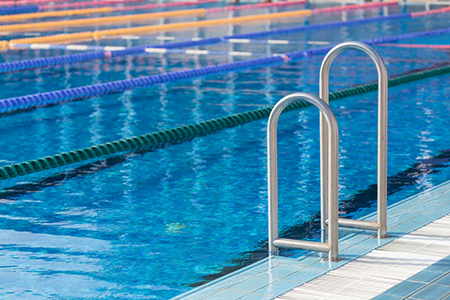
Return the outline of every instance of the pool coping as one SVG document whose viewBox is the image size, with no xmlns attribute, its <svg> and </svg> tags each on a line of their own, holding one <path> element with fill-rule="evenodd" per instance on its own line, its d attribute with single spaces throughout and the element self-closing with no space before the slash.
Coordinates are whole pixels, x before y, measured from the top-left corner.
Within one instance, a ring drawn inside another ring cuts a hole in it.
<svg viewBox="0 0 450 300">
<path fill-rule="evenodd" d="M 173 298 L 173 300 L 184 299 L 241 299 L 245 300 L 258 299 L 262 300 L 275 298 L 305 283 L 315 279 L 360 257 L 400 237 L 426 225 L 436 220 L 450 212 L 450 180 L 434 187 L 402 200 L 388 207 L 388 239 L 375 239 L 375 232 L 369 231 L 340 229 L 340 233 L 344 231 L 347 235 L 339 239 L 340 257 L 345 259 L 338 262 L 323 261 L 323 254 L 311 253 L 295 258 L 276 256 L 269 257 L 184 293 Z M 377 216 L 375 211 L 359 219 L 364 220 L 376 221 Z"/>
</svg>

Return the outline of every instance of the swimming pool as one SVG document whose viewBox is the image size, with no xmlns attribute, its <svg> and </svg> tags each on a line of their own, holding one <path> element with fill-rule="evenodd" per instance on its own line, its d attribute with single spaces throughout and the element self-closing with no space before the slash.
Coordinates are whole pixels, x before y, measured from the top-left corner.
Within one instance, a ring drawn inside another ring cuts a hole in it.
<svg viewBox="0 0 450 300">
<path fill-rule="evenodd" d="M 114 157 L 2 181 L 1 231 L 3 260 L 1 293 L 11 298 L 46 299 L 50 297 L 76 299 L 96 298 L 167 299 L 200 284 L 265 256 L 267 239 L 266 124 L 264 119 L 187 142 L 146 153 Z M 293 62 L 202 77 L 189 81 L 180 81 L 5 115 L 0 120 L 3 131 L 3 164 L 18 162 L 105 142 L 260 108 L 277 102 L 282 96 L 295 91 L 317 92 L 321 55 Z M 447 133 L 450 89 L 447 75 L 390 88 L 389 97 L 389 204 L 450 179 Z M 318 113 L 313 107 L 282 115 L 279 124 L 279 160 L 280 228 L 288 234 L 314 239 L 317 235 L 317 227 L 305 228 L 315 220 L 319 211 L 318 166 Z M 1 99 L 147 75 L 164 73 L 246 59 L 221 56 L 190 56 L 178 54 L 132 56 L 0 75 L 4 83 Z M 374 211 L 373 185 L 376 181 L 376 92 L 331 102 L 340 127 L 340 194 L 342 213 L 355 218 Z M 396 20 L 276 36 L 281 39 L 329 41 L 333 43 L 436 29 L 447 27 L 446 14 L 416 19 Z M 183 37 L 211 37 L 310 24 L 391 14 L 424 9 L 418 6 L 380 8 L 313 16 L 295 23 L 254 24 L 206 28 L 173 35 Z M 446 63 L 450 57 L 448 51 L 394 48 L 375 46 L 385 60 L 390 76 Z M 349 52 L 336 60 L 331 70 L 331 91 L 375 80 L 376 72 L 370 60 L 362 55 Z M 317 47 L 312 45 L 222 44 L 198 47 L 224 51 L 248 51 L 266 53 L 282 53 Z M 2 56 L 4 61 L 63 54 L 62 50 L 24 50 L 7 52 Z M 108 40 L 89 44 L 134 46 L 150 44 L 148 40 Z M 406 40 L 411 43 L 445 44 L 447 36 L 437 35 L 425 38 Z"/>
</svg>

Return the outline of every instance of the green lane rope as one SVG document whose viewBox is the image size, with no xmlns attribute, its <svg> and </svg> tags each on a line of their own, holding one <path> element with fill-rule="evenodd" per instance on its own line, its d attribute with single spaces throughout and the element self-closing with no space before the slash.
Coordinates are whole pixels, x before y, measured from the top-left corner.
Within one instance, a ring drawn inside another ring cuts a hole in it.
<svg viewBox="0 0 450 300">
<path fill-rule="evenodd" d="M 125 154 L 145 149 L 151 150 L 191 140 L 197 137 L 209 135 L 220 130 L 245 124 L 254 121 L 263 119 L 269 116 L 273 106 L 236 114 L 229 116 L 210 120 L 191 125 L 184 126 L 106 143 L 89 147 L 61 153 L 55 155 L 10 165 L 0 167 L 0 179 L 2 180 L 34 173 L 95 158 L 100 158 L 114 154 Z M 388 81 L 390 87 L 450 73 L 450 66 L 444 66 L 394 77 Z M 330 93 L 329 98 L 331 101 L 375 91 L 379 88 L 377 83 L 369 83 L 345 89 Z M 287 107 L 284 112 L 291 111 L 310 106 L 308 102 L 296 102 Z"/>
</svg>

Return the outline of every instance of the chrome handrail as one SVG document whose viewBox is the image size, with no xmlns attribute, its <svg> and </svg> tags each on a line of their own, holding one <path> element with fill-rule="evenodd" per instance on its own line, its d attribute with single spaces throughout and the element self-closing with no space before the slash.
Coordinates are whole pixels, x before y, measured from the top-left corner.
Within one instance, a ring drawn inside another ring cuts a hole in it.
<svg viewBox="0 0 450 300">
<path fill-rule="evenodd" d="M 291 94 L 285 97 L 278 102 L 273 109 L 269 117 L 267 130 L 268 180 L 269 240 L 269 254 L 277 254 L 279 247 L 285 247 L 323 252 L 329 252 L 329 260 L 334 261 L 338 261 L 338 149 L 339 137 L 337 121 L 334 114 L 328 105 L 318 97 L 311 94 L 298 92 Z M 330 129 L 327 133 L 328 151 L 328 165 L 327 192 L 328 190 L 329 221 L 328 239 L 327 243 L 278 238 L 278 189 L 277 166 L 277 125 L 279 117 L 282 111 L 290 104 L 299 101 L 306 101 L 314 105 L 319 108 Z"/>
<path fill-rule="evenodd" d="M 382 238 L 387 236 L 387 109 L 388 87 L 388 77 L 386 67 L 383 60 L 376 50 L 366 44 L 359 42 L 344 42 L 331 49 L 325 57 L 322 63 L 320 71 L 320 91 L 319 96 L 324 102 L 329 103 L 329 75 L 330 67 L 334 59 L 341 53 L 347 50 L 359 50 L 367 54 L 372 59 L 376 66 L 378 74 L 378 160 L 377 167 L 378 171 L 377 190 L 377 208 L 378 218 L 377 222 L 361 221 L 345 219 L 339 219 L 340 226 L 373 230 L 378 230 L 378 237 Z M 328 150 L 328 143 L 324 136 L 326 136 L 328 129 L 327 123 L 324 120 L 323 114 L 321 114 L 320 126 L 321 126 L 321 207 L 321 226 L 322 230 L 326 229 L 328 215 L 327 208 L 328 196 L 326 180 L 328 171 L 327 158 L 325 154 Z"/>
</svg>

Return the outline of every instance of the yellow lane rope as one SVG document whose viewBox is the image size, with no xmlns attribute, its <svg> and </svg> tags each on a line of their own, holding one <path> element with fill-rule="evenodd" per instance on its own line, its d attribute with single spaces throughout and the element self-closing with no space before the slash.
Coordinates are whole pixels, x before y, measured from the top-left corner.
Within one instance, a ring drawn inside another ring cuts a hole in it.
<svg viewBox="0 0 450 300">
<path fill-rule="evenodd" d="M 110 23 L 134 21 L 139 20 L 144 20 L 167 17 L 180 17 L 194 15 L 203 15 L 206 13 L 206 9 L 192 9 L 190 10 L 185 10 L 150 13 L 129 15 L 105 17 L 91 18 L 45 22 L 21 24 L 4 25 L 0 26 L 0 32 L 16 32 L 38 29 L 40 30 L 54 28 L 61 28 L 73 26 L 80 26 L 97 25 Z"/>
<path fill-rule="evenodd" d="M 186 28 L 216 26 L 249 22 L 262 21 L 285 18 L 291 18 L 311 15 L 311 10 L 298 10 L 296 11 L 286 12 L 248 16 L 199 21 L 146 26 L 97 31 L 93 32 L 85 32 L 38 37 L 12 40 L 10 42 L 10 49 L 13 49 L 13 44 L 18 44 L 23 43 L 27 44 L 36 43 L 51 43 L 72 42 L 76 41 L 97 39 L 103 36 L 129 34 L 136 34 L 152 32 L 156 32 L 188 29 Z"/>
<path fill-rule="evenodd" d="M 201 21 L 188 22 L 146 26 L 137 27 L 106 30 L 94 31 L 94 38 L 97 39 L 103 36 L 146 33 L 150 32 L 161 31 L 177 30 L 195 27 L 203 27 L 216 26 L 220 25 L 241 23 L 245 22 L 262 21 L 273 19 L 285 18 L 311 15 L 311 10 L 299 10 L 295 11 L 269 14 L 264 14 L 231 18 L 227 18 Z"/>
<path fill-rule="evenodd" d="M 28 43 L 64 43 L 74 41 L 91 41 L 93 38 L 93 32 L 79 32 L 81 33 L 64 34 L 48 36 L 31 38 L 27 38 L 14 40 L 9 40 L 9 49 L 15 49 L 13 44 Z M 7 43 L 7 41 L 2 41 Z"/>
<path fill-rule="evenodd" d="M 0 41 L 0 51 L 4 51 L 8 50 L 9 46 L 8 41 Z"/>
<path fill-rule="evenodd" d="M 100 8 L 80 9 L 74 10 L 54 11 L 44 12 L 30 13 L 22 14 L 6 15 L 0 16 L 0 22 L 9 22 L 20 21 L 28 19 L 33 19 L 49 17 L 61 17 L 66 16 L 81 15 L 99 13 L 105 13 L 114 11 L 112 7 L 103 7 L 105 8 Z"/>
</svg>

